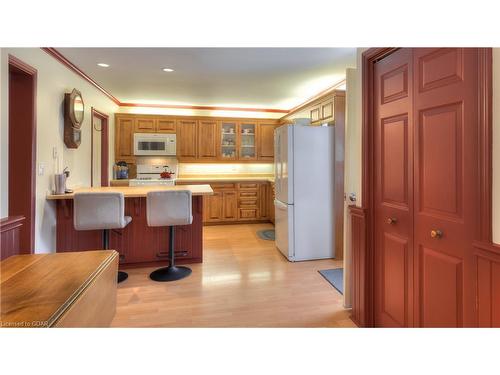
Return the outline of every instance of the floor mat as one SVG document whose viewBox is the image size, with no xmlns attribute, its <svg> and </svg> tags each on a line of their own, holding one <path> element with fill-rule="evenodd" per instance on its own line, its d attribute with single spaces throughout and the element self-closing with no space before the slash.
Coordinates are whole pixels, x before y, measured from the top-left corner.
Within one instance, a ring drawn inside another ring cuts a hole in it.
<svg viewBox="0 0 500 375">
<path fill-rule="evenodd" d="M 322 270 L 318 271 L 330 284 L 342 294 L 343 294 L 343 268 L 338 268 L 334 269 Z"/>
<path fill-rule="evenodd" d="M 267 229 L 265 230 L 261 230 L 257 231 L 257 234 L 261 239 L 266 240 L 274 241 L 275 239 L 275 230 L 273 229 Z"/>
</svg>

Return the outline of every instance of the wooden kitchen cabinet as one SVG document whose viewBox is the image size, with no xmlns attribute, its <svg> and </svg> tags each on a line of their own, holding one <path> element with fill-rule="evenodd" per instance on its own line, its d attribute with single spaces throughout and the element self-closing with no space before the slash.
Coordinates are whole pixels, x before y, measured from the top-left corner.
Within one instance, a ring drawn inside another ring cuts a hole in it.
<svg viewBox="0 0 500 375">
<path fill-rule="evenodd" d="M 265 183 L 267 184 L 260 184 L 259 189 L 259 218 L 262 219 L 269 219 L 270 208 L 269 204 L 270 184 Z"/>
<path fill-rule="evenodd" d="M 247 122 L 242 122 L 238 124 L 238 145 L 239 151 L 238 155 L 238 160 L 244 160 L 248 161 L 257 159 L 257 126 L 255 123 Z"/>
<path fill-rule="evenodd" d="M 310 109 L 310 116 L 311 122 L 315 122 L 320 120 L 321 118 L 321 109 L 320 105 L 316 105 Z"/>
<path fill-rule="evenodd" d="M 123 114 L 117 113 L 115 117 L 115 162 L 122 160 L 135 165 L 136 158 L 133 154 L 133 133 L 175 133 L 177 137 L 177 157 L 180 162 L 205 162 L 209 161 L 218 162 L 272 162 L 274 158 L 274 128 L 278 125 L 279 121 L 275 119 L 240 119 L 193 116 L 174 116 Z"/>
<path fill-rule="evenodd" d="M 115 161 L 124 161 L 128 163 L 135 163 L 135 158 L 133 150 L 133 145 L 134 123 L 135 119 L 132 117 L 118 117 L 118 115 L 115 119 Z"/>
<path fill-rule="evenodd" d="M 223 220 L 223 192 L 221 191 L 214 190 L 214 194 L 210 196 L 203 197 L 203 207 L 204 205 L 203 214 L 203 222 L 217 222 Z"/>
<path fill-rule="evenodd" d="M 155 118 L 135 118 L 134 129 L 135 133 L 152 133 L 156 132 L 157 126 L 157 119 Z"/>
<path fill-rule="evenodd" d="M 203 160 L 217 160 L 219 152 L 219 136 L 218 125 L 217 121 L 207 121 L 203 120 L 198 122 L 197 137 L 198 141 L 197 158 Z"/>
<path fill-rule="evenodd" d="M 156 132 L 161 133 L 175 133 L 176 131 L 176 122 L 174 119 L 164 118 L 158 118 L 157 123 Z"/>
<path fill-rule="evenodd" d="M 219 129 L 220 133 L 221 140 L 220 147 L 219 159 L 224 161 L 235 160 L 237 159 L 238 147 L 238 143 L 237 126 L 236 122 L 229 122 L 223 121 Z"/>
<path fill-rule="evenodd" d="M 237 192 L 235 191 L 224 191 L 223 194 L 223 215 L 222 219 L 225 221 L 233 221 L 237 220 L 237 210 L 238 212 L 237 203 Z"/>
<path fill-rule="evenodd" d="M 333 99 L 329 99 L 326 101 L 321 103 L 320 108 L 321 106 L 321 120 L 325 122 L 326 122 L 330 121 L 334 119 Z"/>
<path fill-rule="evenodd" d="M 197 132 L 197 126 L 198 122 L 193 120 L 179 120 L 177 124 L 177 158 L 181 161 L 193 161 L 197 159 L 197 139 L 198 141 Z"/>
<path fill-rule="evenodd" d="M 258 160 L 267 160 L 272 162 L 274 159 L 274 130 L 276 126 L 275 124 L 269 124 L 262 123 L 259 124 L 258 139 Z"/>
</svg>

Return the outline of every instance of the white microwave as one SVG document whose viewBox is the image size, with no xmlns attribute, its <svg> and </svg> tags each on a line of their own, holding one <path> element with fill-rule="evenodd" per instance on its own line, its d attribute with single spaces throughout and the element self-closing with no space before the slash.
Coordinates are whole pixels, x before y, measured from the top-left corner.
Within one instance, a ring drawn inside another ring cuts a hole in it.
<svg viewBox="0 0 500 375">
<path fill-rule="evenodd" d="M 154 156 L 158 155 L 175 156 L 176 154 L 176 134 L 167 134 L 145 133 L 134 133 L 134 155 L 147 155 Z"/>
</svg>

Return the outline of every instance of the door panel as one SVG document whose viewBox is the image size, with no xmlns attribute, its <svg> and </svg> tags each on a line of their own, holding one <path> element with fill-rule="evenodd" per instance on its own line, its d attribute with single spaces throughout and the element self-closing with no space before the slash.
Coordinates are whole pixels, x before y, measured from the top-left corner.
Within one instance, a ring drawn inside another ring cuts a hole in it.
<svg viewBox="0 0 500 375">
<path fill-rule="evenodd" d="M 382 159 L 381 169 L 382 179 L 382 202 L 388 204 L 395 204 L 404 208 L 408 208 L 408 121 L 408 117 L 406 115 L 382 120 L 381 127 L 381 138 L 382 143 L 381 147 Z"/>
<path fill-rule="evenodd" d="M 419 181 L 420 201 L 419 211 L 424 212 L 455 217 L 461 220 L 462 212 L 462 186 L 461 182 L 463 173 L 462 156 L 463 130 L 462 125 L 462 109 L 460 103 L 424 110 L 420 112 L 418 135 L 419 142 L 417 149 L 420 159 Z M 439 187 L 446 180 L 447 190 Z"/>
<path fill-rule="evenodd" d="M 422 290 L 420 305 L 420 325 L 424 327 L 458 327 L 462 325 L 462 304 L 463 262 L 458 258 L 446 255 L 439 251 L 430 248 L 420 247 L 420 261 L 421 265 L 419 274 Z"/>
<path fill-rule="evenodd" d="M 413 130 L 412 111 L 412 83 L 411 76 L 412 66 L 411 51 L 402 49 L 385 58 L 375 65 L 375 79 L 374 86 L 376 107 L 374 135 L 375 143 L 375 172 L 376 184 L 374 192 L 375 204 L 375 259 L 375 273 L 374 277 L 375 287 L 375 325 L 385 327 L 404 327 L 413 324 L 413 298 L 412 291 L 413 269 L 413 174 L 412 170 L 413 158 L 412 134 Z"/>
<path fill-rule="evenodd" d="M 477 123 L 477 49 L 414 49 L 415 85 L 418 89 L 414 96 L 415 146 L 414 166 L 415 194 L 415 249 L 420 249 L 416 260 L 415 291 L 420 308 L 416 310 L 416 326 L 472 326 L 477 324 L 475 308 L 474 275 L 472 244 L 476 227 L 478 193 L 477 182 L 479 178 L 476 161 L 478 156 L 477 143 L 478 136 Z"/>
<path fill-rule="evenodd" d="M 408 240 L 391 234 L 385 233 L 383 246 L 381 250 L 383 251 L 382 298 L 382 310 L 386 322 L 393 326 L 405 327 L 407 324 L 407 309 L 408 305 L 407 290 L 407 283 L 408 245 Z"/>
</svg>

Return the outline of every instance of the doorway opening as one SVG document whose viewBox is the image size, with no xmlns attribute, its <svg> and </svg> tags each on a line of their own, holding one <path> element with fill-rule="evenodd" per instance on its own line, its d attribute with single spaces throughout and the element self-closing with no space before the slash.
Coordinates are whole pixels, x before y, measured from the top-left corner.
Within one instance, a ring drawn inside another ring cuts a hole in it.
<svg viewBox="0 0 500 375">
<path fill-rule="evenodd" d="M 35 238 L 35 206 L 36 184 L 36 104 L 37 70 L 13 56 L 9 55 L 9 160 L 8 164 L 9 172 L 9 194 L 8 198 L 9 210 L 9 216 L 24 216 L 26 223 L 20 228 L 19 249 L 20 254 L 33 254 Z"/>
<path fill-rule="evenodd" d="M 109 161 L 109 129 L 108 125 L 109 121 L 109 116 L 99 111 L 92 107 L 91 112 L 91 186 L 109 186 L 109 173 L 108 169 Z"/>
</svg>

